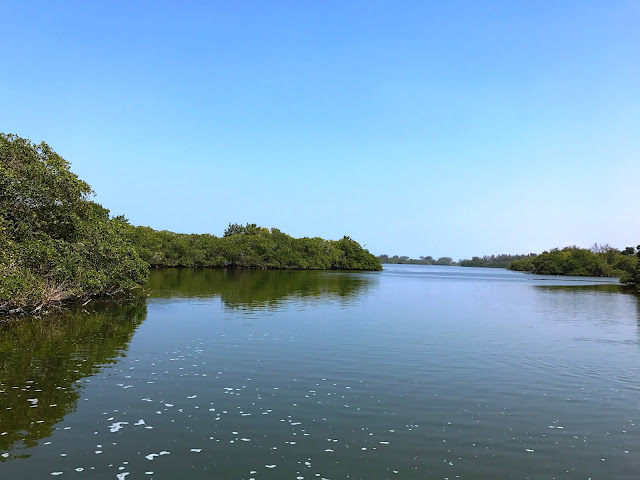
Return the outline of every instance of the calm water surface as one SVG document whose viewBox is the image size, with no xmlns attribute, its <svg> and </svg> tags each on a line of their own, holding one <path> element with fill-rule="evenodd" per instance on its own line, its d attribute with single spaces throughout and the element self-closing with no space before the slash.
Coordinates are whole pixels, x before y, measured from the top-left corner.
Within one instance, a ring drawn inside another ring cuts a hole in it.
<svg viewBox="0 0 640 480">
<path fill-rule="evenodd" d="M 491 269 L 420 266 L 388 266 L 380 273 L 299 272 L 230 272 L 211 270 L 164 270 L 151 272 L 146 298 L 118 306 L 94 302 L 79 310 L 2 327 L 0 338 L 0 479 L 18 478 L 223 479 L 637 479 L 640 472 L 640 311 L 637 297 L 622 292 L 613 280 L 545 277 Z"/>
</svg>

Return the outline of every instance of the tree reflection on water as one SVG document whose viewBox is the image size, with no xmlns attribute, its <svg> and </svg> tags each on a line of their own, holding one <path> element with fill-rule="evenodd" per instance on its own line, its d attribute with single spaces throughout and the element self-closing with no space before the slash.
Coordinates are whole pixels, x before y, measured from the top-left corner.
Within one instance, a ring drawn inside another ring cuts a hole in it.
<svg viewBox="0 0 640 480">
<path fill-rule="evenodd" d="M 136 329 L 146 319 L 146 301 L 141 297 L 121 303 L 95 301 L 83 308 L 75 308 L 70 311 L 53 313 L 39 318 L 25 318 L 5 324 L 0 327 L 0 460 L 4 461 L 21 456 L 20 450 L 38 445 L 38 441 L 51 435 L 56 424 L 68 414 L 75 411 L 82 388 L 81 380 L 95 374 L 105 367 L 116 363 L 124 355 Z"/>
</svg>

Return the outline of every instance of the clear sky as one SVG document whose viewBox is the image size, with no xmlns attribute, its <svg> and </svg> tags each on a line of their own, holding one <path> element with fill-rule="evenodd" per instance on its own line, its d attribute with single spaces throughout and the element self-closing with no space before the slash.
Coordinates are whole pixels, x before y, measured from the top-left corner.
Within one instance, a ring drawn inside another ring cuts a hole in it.
<svg viewBox="0 0 640 480">
<path fill-rule="evenodd" d="M 97 193 L 96 200 L 116 214 L 124 214 L 134 224 L 182 232 L 222 234 L 229 221 L 278 228 L 294 236 L 352 237 L 376 254 L 451 256 L 455 259 L 484 254 L 534 252 L 569 244 L 609 243 L 618 247 L 640 244 L 640 1 L 625 1 L 359 1 L 180 1 L 37 2 L 0 0 L 0 131 L 48 142 Z"/>
</svg>

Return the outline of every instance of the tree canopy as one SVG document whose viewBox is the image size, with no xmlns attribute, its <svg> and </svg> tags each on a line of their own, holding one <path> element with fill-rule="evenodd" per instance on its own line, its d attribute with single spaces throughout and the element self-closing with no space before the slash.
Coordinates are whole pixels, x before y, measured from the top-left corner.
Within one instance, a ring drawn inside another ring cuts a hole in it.
<svg viewBox="0 0 640 480">
<path fill-rule="evenodd" d="M 269 229 L 252 224 L 242 225 L 230 224 L 222 237 L 206 234 L 183 234 L 166 231 L 157 231 L 148 227 L 131 227 L 134 245 L 143 259 L 152 267 L 204 267 L 225 268 L 343 270 L 381 270 L 381 265 L 378 259 L 352 239 L 346 236 L 339 240 L 327 240 L 317 237 L 294 238 L 275 228 Z"/>
<path fill-rule="evenodd" d="M 110 218 L 108 210 L 91 200 L 93 193 L 90 186 L 70 171 L 69 164 L 45 143 L 36 144 L 14 135 L 0 134 L 0 273 L 0 310 L 27 305 L 35 306 L 58 300 L 117 291 L 134 287 L 145 281 L 148 267 L 131 244 L 129 225 L 123 217 Z"/>
<path fill-rule="evenodd" d="M 635 250 L 636 264 L 634 269 L 629 268 L 621 278 L 622 282 L 640 289 L 640 245 L 638 245 Z M 628 247 L 621 253 L 624 255 L 631 255 L 633 251 L 633 247 Z"/>
</svg>

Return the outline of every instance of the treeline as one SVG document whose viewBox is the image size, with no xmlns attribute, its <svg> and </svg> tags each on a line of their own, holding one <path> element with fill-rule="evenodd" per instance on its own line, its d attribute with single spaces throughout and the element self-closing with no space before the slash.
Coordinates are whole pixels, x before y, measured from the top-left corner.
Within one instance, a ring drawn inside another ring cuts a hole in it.
<svg viewBox="0 0 640 480">
<path fill-rule="evenodd" d="M 639 284 L 640 274 L 638 257 L 640 253 L 633 247 L 628 247 L 623 250 L 616 249 L 608 245 L 599 245 L 595 244 L 590 250 L 573 246 L 543 252 L 539 255 L 514 261 L 507 267 L 512 270 L 549 275 L 591 276 L 610 277 L 619 277 L 623 283 Z"/>
<path fill-rule="evenodd" d="M 237 224 L 230 224 L 222 237 L 206 234 L 182 234 L 165 231 L 157 231 L 147 227 L 132 227 L 132 241 L 141 258 L 152 267 L 202 267 L 229 268 L 317 270 L 381 270 L 382 268 L 377 258 L 353 240 L 346 236 L 337 241 L 318 238 L 294 238 L 275 228 L 269 229 L 250 224 L 244 226 Z"/>
<path fill-rule="evenodd" d="M 172 266 L 196 267 L 381 270 L 378 259 L 348 237 L 335 241 L 312 238 L 295 239 L 275 229 L 269 230 L 252 225 L 230 225 L 222 239 L 211 235 L 188 235 L 131 226 L 123 216 L 111 217 L 108 210 L 91 200 L 94 193 L 89 185 L 70 171 L 68 163 L 44 142 L 37 145 L 15 135 L 0 134 L 0 312 L 39 309 L 46 305 L 63 300 L 124 291 L 140 285 L 146 281 L 149 267 Z"/>
<path fill-rule="evenodd" d="M 384 254 L 377 257 L 382 264 L 406 264 L 429 265 L 443 265 L 448 266 L 459 265 L 450 257 L 442 257 L 435 259 L 430 256 L 422 256 L 418 259 L 414 259 L 407 256 L 397 256 L 399 255 L 389 256 Z"/>
<path fill-rule="evenodd" d="M 464 259 L 456 262 L 450 257 L 441 257 L 436 259 L 431 256 L 421 256 L 417 259 L 411 258 L 407 256 L 401 256 L 395 255 L 390 257 L 384 254 L 377 257 L 382 264 L 405 264 L 428 265 L 458 266 L 469 267 L 507 268 L 507 266 L 515 260 L 525 259 L 537 255 L 532 253 L 525 255 L 511 255 L 505 254 L 485 256 L 481 257 L 475 256 L 470 259 Z"/>
<path fill-rule="evenodd" d="M 535 252 L 529 254 L 515 255 L 505 254 L 485 256 L 482 257 L 474 256 L 470 259 L 461 260 L 458 265 L 465 267 L 474 267 L 497 268 L 507 268 L 513 261 L 531 258 L 536 256 Z"/>
<path fill-rule="evenodd" d="M 437 260 L 430 256 L 422 256 L 418 259 L 414 259 L 407 256 L 396 256 L 381 255 L 377 257 L 382 264 L 446 265 L 451 266 L 496 268 L 506 268 L 517 271 L 548 275 L 618 277 L 623 284 L 640 287 L 640 247 L 627 247 L 621 250 L 607 245 L 594 244 L 591 249 L 587 249 L 571 246 L 560 249 L 556 248 L 539 254 L 532 253 L 517 255 L 504 254 L 479 257 L 477 256 L 455 262 L 449 257 L 442 257 Z"/>
</svg>

